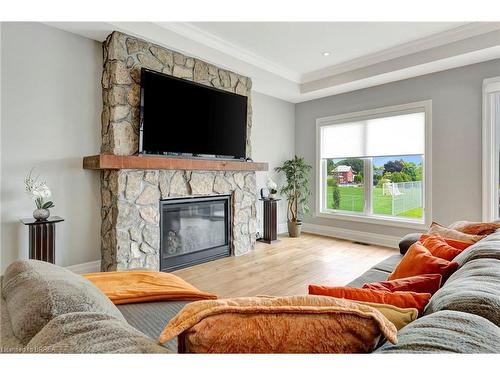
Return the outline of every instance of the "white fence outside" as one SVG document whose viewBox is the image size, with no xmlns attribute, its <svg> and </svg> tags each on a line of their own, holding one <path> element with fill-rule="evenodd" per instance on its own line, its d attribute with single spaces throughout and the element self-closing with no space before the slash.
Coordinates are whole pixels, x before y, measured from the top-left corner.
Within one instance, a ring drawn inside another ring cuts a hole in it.
<svg viewBox="0 0 500 375">
<path fill-rule="evenodd" d="M 422 181 L 415 181 L 413 182 L 391 183 L 383 183 L 383 195 L 390 195 L 392 198 L 392 214 L 393 216 L 409 210 L 422 207 Z"/>
</svg>

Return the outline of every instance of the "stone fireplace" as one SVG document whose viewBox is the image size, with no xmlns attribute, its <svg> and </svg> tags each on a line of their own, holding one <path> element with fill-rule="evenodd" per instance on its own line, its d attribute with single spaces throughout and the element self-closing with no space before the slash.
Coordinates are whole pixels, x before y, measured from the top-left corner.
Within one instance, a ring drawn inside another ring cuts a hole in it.
<svg viewBox="0 0 500 375">
<path fill-rule="evenodd" d="M 122 270 L 136 268 L 160 269 L 160 201 L 171 198 L 228 195 L 231 203 L 230 250 L 233 255 L 245 254 L 255 245 L 257 225 L 256 216 L 256 200 L 257 192 L 255 171 L 247 168 L 233 170 L 226 166 L 218 170 L 212 166 L 205 170 L 197 164 L 187 161 L 182 168 L 136 168 L 124 166 L 94 167 L 90 169 L 101 169 L 101 191 L 102 205 L 101 248 L 102 258 L 101 267 L 103 271 Z M 198 60 L 119 32 L 113 32 L 103 44 L 104 68 L 102 77 L 103 99 L 101 155 L 129 156 L 136 159 L 145 159 L 149 157 L 131 156 L 138 152 L 138 137 L 140 110 L 140 69 L 143 67 L 243 95 L 248 96 L 247 135 L 247 157 L 251 156 L 250 141 L 251 122 L 251 79 Z M 211 163 L 222 165 L 219 161 Z M 196 168 L 189 167 L 196 164 Z"/>
<path fill-rule="evenodd" d="M 103 171 L 102 174 L 102 262 L 102 270 L 119 270 L 144 267 L 159 270 L 160 232 L 160 200 L 176 197 L 219 195 L 231 195 L 231 248 L 234 255 L 244 254 L 252 248 L 255 242 L 257 229 L 255 196 L 256 192 L 255 172 L 235 172 L 140 170 Z"/>
</svg>

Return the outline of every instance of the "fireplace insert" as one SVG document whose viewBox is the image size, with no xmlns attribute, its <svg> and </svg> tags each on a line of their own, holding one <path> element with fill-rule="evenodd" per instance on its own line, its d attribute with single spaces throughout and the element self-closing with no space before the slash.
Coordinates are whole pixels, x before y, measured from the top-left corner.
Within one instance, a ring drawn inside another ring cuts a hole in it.
<svg viewBox="0 0 500 375">
<path fill-rule="evenodd" d="M 231 255 L 231 212 L 230 195 L 219 195 L 215 196 L 173 198 L 160 201 L 160 271 L 170 271 L 217 259 Z"/>
</svg>

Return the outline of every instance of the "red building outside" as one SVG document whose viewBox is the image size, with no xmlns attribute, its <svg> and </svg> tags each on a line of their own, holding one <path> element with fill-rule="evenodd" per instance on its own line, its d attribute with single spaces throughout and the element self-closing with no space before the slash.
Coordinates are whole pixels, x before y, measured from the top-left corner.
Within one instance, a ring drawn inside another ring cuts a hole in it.
<svg viewBox="0 0 500 375">
<path fill-rule="evenodd" d="M 334 170 L 333 175 L 337 180 L 338 185 L 339 184 L 343 184 L 352 183 L 354 180 L 354 174 L 351 166 L 342 165 L 338 165 Z"/>
</svg>

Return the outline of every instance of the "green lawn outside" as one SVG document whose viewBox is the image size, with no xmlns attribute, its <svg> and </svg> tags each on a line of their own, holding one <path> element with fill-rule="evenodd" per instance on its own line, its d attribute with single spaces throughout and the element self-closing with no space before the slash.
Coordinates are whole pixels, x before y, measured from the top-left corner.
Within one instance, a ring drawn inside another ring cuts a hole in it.
<svg viewBox="0 0 500 375">
<path fill-rule="evenodd" d="M 356 186 L 339 186 L 341 198 L 339 210 L 342 210 L 354 212 L 362 212 L 364 207 L 364 188 Z M 380 215 L 392 215 L 392 197 L 388 195 L 382 195 L 382 188 L 374 187 L 373 192 L 373 213 Z M 400 217 L 421 218 L 422 216 L 422 207 L 406 211 L 396 215 Z M 327 192 L 327 208 L 333 208 L 333 199 L 332 195 L 333 187 L 328 183 Z"/>
</svg>

